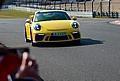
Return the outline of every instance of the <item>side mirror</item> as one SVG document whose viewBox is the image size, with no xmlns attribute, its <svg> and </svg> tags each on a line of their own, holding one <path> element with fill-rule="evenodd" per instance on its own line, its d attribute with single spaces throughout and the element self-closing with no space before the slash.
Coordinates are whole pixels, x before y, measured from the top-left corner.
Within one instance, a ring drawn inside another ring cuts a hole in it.
<svg viewBox="0 0 120 81">
<path fill-rule="evenodd" d="M 30 15 L 29 18 L 30 19 L 32 20 L 34 17 L 34 15 Z"/>
<path fill-rule="evenodd" d="M 33 18 L 34 16 L 35 15 L 30 15 L 29 18 Z"/>
<path fill-rule="evenodd" d="M 72 20 L 77 20 L 77 18 L 78 17 L 74 16 L 73 15 Z"/>
</svg>

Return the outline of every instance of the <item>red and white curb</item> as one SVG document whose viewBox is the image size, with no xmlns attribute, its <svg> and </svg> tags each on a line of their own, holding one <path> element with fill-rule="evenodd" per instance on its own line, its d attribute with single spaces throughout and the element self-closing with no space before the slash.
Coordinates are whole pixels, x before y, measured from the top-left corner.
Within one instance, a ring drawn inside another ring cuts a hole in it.
<svg viewBox="0 0 120 81">
<path fill-rule="evenodd" d="M 110 22 L 111 24 L 120 25 L 120 20 L 118 20 Z"/>
</svg>

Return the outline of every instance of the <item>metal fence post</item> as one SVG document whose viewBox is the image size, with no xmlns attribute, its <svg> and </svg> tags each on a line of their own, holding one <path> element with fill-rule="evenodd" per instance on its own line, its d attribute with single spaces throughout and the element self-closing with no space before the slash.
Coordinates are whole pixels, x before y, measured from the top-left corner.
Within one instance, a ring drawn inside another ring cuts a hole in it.
<svg viewBox="0 0 120 81">
<path fill-rule="evenodd" d="M 84 2 L 84 11 L 86 11 L 86 0 Z"/>
<path fill-rule="evenodd" d="M 37 0 L 37 6 L 39 10 L 39 0 Z"/>
<path fill-rule="evenodd" d="M 71 11 L 73 11 L 72 6 L 73 2 L 71 2 Z"/>
<path fill-rule="evenodd" d="M 45 10 L 47 5 L 47 0 L 45 0 Z"/>
<path fill-rule="evenodd" d="M 25 0 L 25 2 L 26 6 L 30 7 L 30 2 L 29 0 L 27 5 L 27 0 Z"/>
<path fill-rule="evenodd" d="M 94 0 L 92 0 L 92 12 L 93 18 L 96 16 L 94 10 Z"/>
<path fill-rule="evenodd" d="M 61 9 L 61 4 L 62 2 L 59 3 L 60 11 Z"/>
<path fill-rule="evenodd" d="M 94 11 L 94 0 L 92 0 L 92 14 Z"/>
<path fill-rule="evenodd" d="M 104 0 L 101 0 L 100 3 L 100 13 L 101 15 L 100 16 L 102 17 L 102 1 Z"/>
<path fill-rule="evenodd" d="M 110 16 L 111 10 L 111 0 L 109 0 L 109 9 L 108 7 L 109 18 L 112 16 Z"/>
<path fill-rule="evenodd" d="M 4 0 L 0 0 L 0 9 L 1 9 L 4 2 Z"/>
<path fill-rule="evenodd" d="M 34 0 L 32 0 L 32 6 L 34 9 Z"/>
<path fill-rule="evenodd" d="M 24 0 L 25 1 L 21 4 L 24 4 L 24 6 L 29 7 L 30 3 L 30 1 Z"/>
<path fill-rule="evenodd" d="M 20 0 L 18 1 L 18 5 L 20 8 Z"/>
<path fill-rule="evenodd" d="M 65 12 L 66 10 L 66 5 L 67 3 L 65 1 Z"/>
<path fill-rule="evenodd" d="M 77 2 L 77 9 L 79 12 L 79 2 Z"/>
<path fill-rule="evenodd" d="M 42 0 L 41 0 L 40 5 L 42 10 Z"/>
<path fill-rule="evenodd" d="M 48 9 L 51 9 L 52 4 L 53 3 L 49 2 L 50 6 L 49 4 L 50 8 Z"/>
<path fill-rule="evenodd" d="M 54 1 L 54 8 L 55 10 L 56 2 L 56 1 Z"/>
</svg>

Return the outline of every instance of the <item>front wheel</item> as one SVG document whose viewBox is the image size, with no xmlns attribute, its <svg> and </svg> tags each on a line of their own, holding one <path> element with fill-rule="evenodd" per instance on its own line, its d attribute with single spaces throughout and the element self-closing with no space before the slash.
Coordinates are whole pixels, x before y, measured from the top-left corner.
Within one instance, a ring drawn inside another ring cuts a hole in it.
<svg viewBox="0 0 120 81">
<path fill-rule="evenodd" d="M 38 44 L 33 42 L 32 41 L 32 46 L 36 46 Z"/>
<path fill-rule="evenodd" d="M 78 46 L 82 43 L 80 43 L 80 39 L 79 40 L 75 40 L 74 39 L 73 44 Z"/>
<path fill-rule="evenodd" d="M 32 31 L 30 27 L 30 34 L 31 42 L 32 46 L 37 46 L 35 45 L 38 44 L 33 42 Z"/>
<path fill-rule="evenodd" d="M 24 34 L 25 42 L 29 42 L 28 43 L 32 41 L 28 39 L 27 40 L 27 36 L 26 27 L 24 30 Z"/>
</svg>

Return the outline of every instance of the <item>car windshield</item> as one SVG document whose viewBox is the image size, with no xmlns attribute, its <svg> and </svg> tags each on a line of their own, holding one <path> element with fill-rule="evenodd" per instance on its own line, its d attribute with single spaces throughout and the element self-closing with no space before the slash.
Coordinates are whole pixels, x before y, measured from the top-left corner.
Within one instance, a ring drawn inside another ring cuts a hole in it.
<svg viewBox="0 0 120 81">
<path fill-rule="evenodd" d="M 36 13 L 34 21 L 36 22 L 40 21 L 44 21 L 57 20 L 70 20 L 70 18 L 66 12 L 54 11 L 52 12 L 40 12 Z"/>
</svg>

